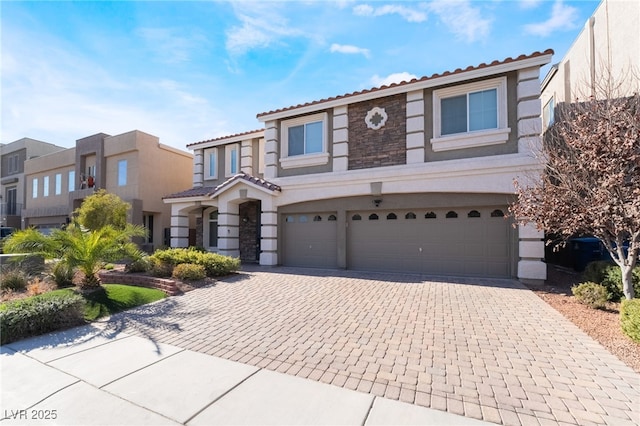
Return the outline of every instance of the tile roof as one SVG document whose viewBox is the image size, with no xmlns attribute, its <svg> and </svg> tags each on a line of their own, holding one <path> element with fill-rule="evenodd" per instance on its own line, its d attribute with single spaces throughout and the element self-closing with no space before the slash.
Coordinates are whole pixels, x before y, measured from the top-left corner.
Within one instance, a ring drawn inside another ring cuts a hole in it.
<svg viewBox="0 0 640 426">
<path fill-rule="evenodd" d="M 196 142 L 189 144 L 186 145 L 187 148 L 192 147 L 196 145 L 214 142 L 233 138 L 250 134 L 264 131 L 264 128 L 260 128 L 255 130 L 247 131 L 230 135 L 219 137 L 207 140 Z"/>
<path fill-rule="evenodd" d="M 241 172 L 231 177 L 216 187 L 195 187 L 190 189 L 165 196 L 163 199 L 176 198 L 206 197 L 210 197 L 221 191 L 225 188 L 231 185 L 234 181 L 243 180 L 262 187 L 272 192 L 281 191 L 281 187 L 260 178 L 249 175 L 243 172 Z"/>
<path fill-rule="evenodd" d="M 446 71 L 441 74 L 435 74 L 398 83 L 394 83 L 360 91 L 345 94 L 297 105 L 261 113 L 257 114 L 258 118 L 268 115 L 296 109 L 303 107 L 310 106 L 347 98 L 358 95 L 376 92 L 393 87 L 397 87 L 447 76 L 500 65 L 555 53 L 552 49 L 548 49 L 543 52 L 535 52 L 529 55 L 521 55 L 515 58 L 508 57 L 501 61 L 496 60 L 488 64 L 482 63 L 476 66 L 470 66 L 464 69 L 459 68 L 454 71 Z"/>
</svg>

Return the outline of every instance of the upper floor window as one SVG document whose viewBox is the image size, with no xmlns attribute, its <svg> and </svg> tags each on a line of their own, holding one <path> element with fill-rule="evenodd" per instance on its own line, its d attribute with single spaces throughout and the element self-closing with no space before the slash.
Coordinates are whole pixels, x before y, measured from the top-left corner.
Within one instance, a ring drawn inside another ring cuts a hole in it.
<svg viewBox="0 0 640 426">
<path fill-rule="evenodd" d="M 239 153 L 239 144 L 226 145 L 225 150 L 226 167 L 225 174 L 227 176 L 231 176 L 237 174 L 239 171 L 240 156 Z"/>
<path fill-rule="evenodd" d="M 71 192 L 75 190 L 75 170 L 70 170 L 68 173 L 68 191 Z"/>
<path fill-rule="evenodd" d="M 504 143 L 508 140 L 508 135 L 510 130 L 507 126 L 507 117 L 506 78 L 502 77 L 494 79 L 435 90 L 433 95 L 434 125 L 434 137 L 431 141 L 434 151 L 440 151 Z"/>
<path fill-rule="evenodd" d="M 545 105 L 543 109 L 543 124 L 545 129 L 551 126 L 554 122 L 554 111 L 555 107 L 554 102 L 554 98 L 552 97 Z"/>
<path fill-rule="evenodd" d="M 48 197 L 49 195 L 49 176 L 44 176 L 43 181 L 43 195 L 44 197 Z"/>
<path fill-rule="evenodd" d="M 62 192 L 62 174 L 58 173 L 55 176 L 55 195 L 60 195 Z"/>
<path fill-rule="evenodd" d="M 38 197 L 38 178 L 33 178 L 32 183 L 32 198 L 34 198 L 34 199 Z"/>
<path fill-rule="evenodd" d="M 118 181 L 118 186 L 123 186 L 127 185 L 127 160 L 119 160 L 118 163 L 118 173 L 117 177 Z"/>
<path fill-rule="evenodd" d="M 204 159 L 205 165 L 204 163 L 205 171 L 205 178 L 212 179 L 217 179 L 217 148 L 212 148 L 205 150 Z"/>
<path fill-rule="evenodd" d="M 282 157 L 280 160 L 282 168 L 300 167 L 327 164 L 329 158 L 327 146 L 328 145 L 327 124 L 328 120 L 326 112 L 309 116 L 305 116 L 282 122 L 281 137 L 281 149 Z"/>
<path fill-rule="evenodd" d="M 9 156 L 8 157 L 8 174 L 12 174 L 20 172 L 19 171 L 19 154 L 14 154 Z"/>
</svg>

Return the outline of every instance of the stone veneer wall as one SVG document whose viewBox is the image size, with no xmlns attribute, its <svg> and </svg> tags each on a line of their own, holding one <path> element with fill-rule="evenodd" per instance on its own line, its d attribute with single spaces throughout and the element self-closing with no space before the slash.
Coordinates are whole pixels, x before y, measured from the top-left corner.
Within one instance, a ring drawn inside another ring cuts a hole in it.
<svg viewBox="0 0 640 426">
<path fill-rule="evenodd" d="M 406 95 L 400 94 L 383 98 L 349 105 L 348 114 L 349 170 L 361 169 L 406 164 Z M 385 125 L 377 130 L 369 129 L 365 121 L 366 113 L 375 107 L 383 108 L 388 117 Z"/>
<path fill-rule="evenodd" d="M 256 256 L 257 250 L 256 246 L 258 234 L 258 226 L 259 202 L 255 201 L 251 201 L 239 205 L 239 211 L 240 220 L 239 227 L 239 248 L 241 261 L 249 261 L 254 262 L 258 260 L 257 255 Z"/>
</svg>

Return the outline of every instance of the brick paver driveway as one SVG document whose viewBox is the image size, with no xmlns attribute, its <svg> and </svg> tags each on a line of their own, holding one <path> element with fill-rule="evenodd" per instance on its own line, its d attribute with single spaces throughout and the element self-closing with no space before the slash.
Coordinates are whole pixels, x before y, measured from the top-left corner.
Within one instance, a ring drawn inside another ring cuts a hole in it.
<svg viewBox="0 0 640 426">
<path fill-rule="evenodd" d="M 526 424 L 603 424 L 620 425 L 640 423 L 640 376 L 516 281 L 480 279 L 439 281 L 419 276 L 285 268 L 254 268 L 238 275 L 165 301 L 111 317 L 111 326 L 161 342 L 285 373 L 492 422 L 511 425 Z"/>
</svg>

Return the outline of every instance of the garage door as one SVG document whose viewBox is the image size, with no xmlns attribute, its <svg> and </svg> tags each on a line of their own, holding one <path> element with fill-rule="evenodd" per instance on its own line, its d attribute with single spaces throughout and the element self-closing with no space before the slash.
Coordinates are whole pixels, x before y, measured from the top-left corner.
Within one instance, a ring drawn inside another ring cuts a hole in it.
<svg viewBox="0 0 640 426">
<path fill-rule="evenodd" d="M 311 214 L 286 214 L 283 219 L 283 264 L 289 266 L 333 268 L 337 267 L 337 230 L 336 213 L 313 213 Z"/>
<path fill-rule="evenodd" d="M 490 208 L 460 208 L 425 210 L 382 211 L 352 212 L 348 213 L 348 267 L 352 269 L 414 272 L 430 274 L 486 276 L 505 277 L 510 276 L 510 222 L 504 219 L 506 207 L 494 207 Z"/>
</svg>

